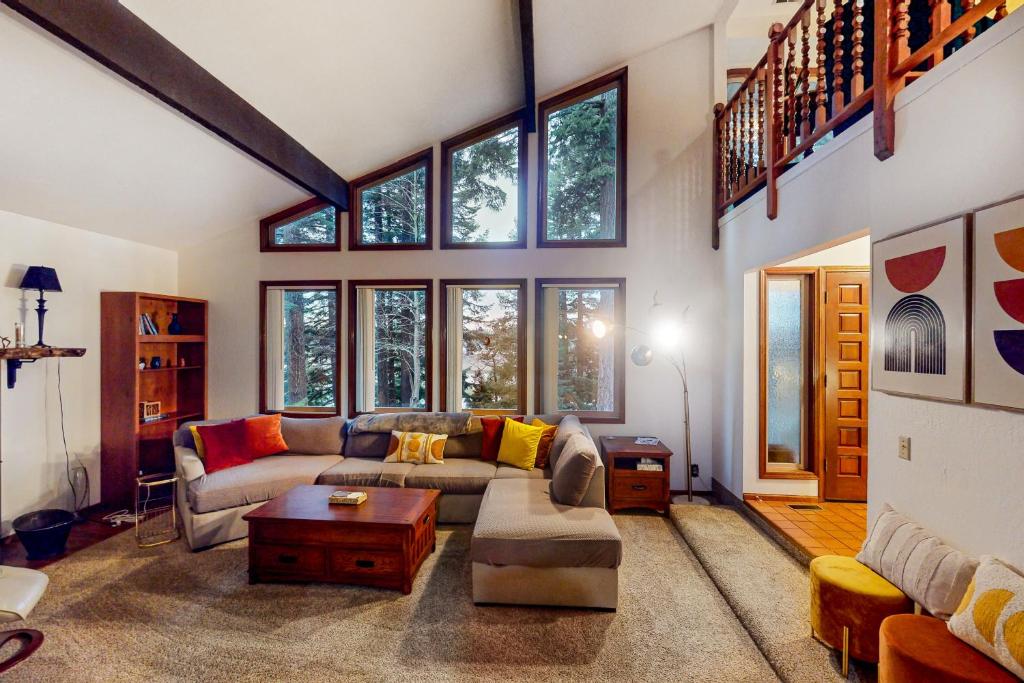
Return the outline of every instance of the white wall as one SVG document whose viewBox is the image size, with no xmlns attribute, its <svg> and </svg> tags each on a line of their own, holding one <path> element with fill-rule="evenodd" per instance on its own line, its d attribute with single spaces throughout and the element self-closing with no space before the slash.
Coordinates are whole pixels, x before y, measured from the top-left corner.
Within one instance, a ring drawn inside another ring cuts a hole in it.
<svg viewBox="0 0 1024 683">
<path fill-rule="evenodd" d="M 533 277 L 626 276 L 628 324 L 644 329 L 653 294 L 677 312 L 690 305 L 689 319 L 695 330 L 691 346 L 693 445 L 704 480 L 697 487 L 710 488 L 711 410 L 714 389 L 710 369 L 710 350 L 716 343 L 707 333 L 719 313 L 715 254 L 710 247 L 710 114 L 712 105 L 711 30 L 707 28 L 629 60 L 627 216 L 629 246 L 624 249 L 535 249 L 536 211 L 536 136 L 531 136 L 528 225 L 531 247 L 525 250 L 394 252 L 259 254 L 257 224 L 248 224 L 180 254 L 180 283 L 183 294 L 210 299 L 210 412 L 215 417 L 252 413 L 258 406 L 258 282 L 262 279 L 377 278 L 529 277 L 529 405 L 533 406 Z M 671 367 L 657 362 L 646 368 L 626 367 L 626 425 L 597 426 L 595 433 L 655 434 L 677 453 L 682 454 L 681 388 Z M 673 488 L 685 488 L 681 456 L 673 471 Z M 438 332 L 435 328 L 435 407 L 436 395 Z M 435 173 L 435 208 L 440 177 Z M 640 339 L 629 336 L 626 351 Z M 440 156 L 435 146 L 435 170 Z"/>
<path fill-rule="evenodd" d="M 37 292 L 23 292 L 17 288 L 28 265 L 43 265 L 55 268 L 64 292 L 48 294 L 44 341 L 52 345 L 88 348 L 84 358 L 60 360 L 66 433 L 73 466 L 77 457 L 87 467 L 91 481 L 91 503 L 100 502 L 100 292 L 106 290 L 135 290 L 174 293 L 177 286 L 177 253 L 7 212 L 0 210 L 0 266 L 4 287 L 0 289 L 0 335 L 13 339 L 14 322 L 26 322 L 26 343 L 37 342 L 36 304 Z M 48 507 L 70 508 L 73 500 L 66 480 L 57 386 L 57 359 L 49 359 L 22 366 L 14 390 L 7 389 L 5 372 L 0 377 L 0 444 L 3 460 L 3 528 L 8 531 L 11 520 L 25 512 Z"/>
<path fill-rule="evenodd" d="M 743 487 L 742 425 L 757 418 L 742 402 L 743 275 L 749 270 L 784 260 L 820 244 L 837 242 L 869 229 L 873 240 L 1023 192 L 1022 159 L 1024 155 L 1024 134 L 1020 119 L 1024 98 L 1024 12 L 1016 12 L 901 93 L 897 100 L 895 157 L 881 163 L 874 158 L 870 116 L 782 177 L 778 220 L 766 221 L 763 192 L 722 221 L 726 317 L 723 334 L 728 341 L 721 357 L 725 388 L 714 448 L 715 477 L 738 495 Z M 1024 566 L 1024 505 L 1020 505 L 1024 482 L 1024 414 L 870 393 L 869 511 L 875 517 L 883 502 L 889 502 L 952 543 L 974 554 L 993 553 Z M 897 458 L 897 435 L 913 438 L 913 459 L 908 462 Z"/>
</svg>

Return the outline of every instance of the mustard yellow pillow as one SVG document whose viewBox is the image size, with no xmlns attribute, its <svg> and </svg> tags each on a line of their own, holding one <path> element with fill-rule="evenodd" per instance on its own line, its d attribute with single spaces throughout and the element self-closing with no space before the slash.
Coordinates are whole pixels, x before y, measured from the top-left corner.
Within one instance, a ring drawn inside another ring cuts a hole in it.
<svg viewBox="0 0 1024 683">
<path fill-rule="evenodd" d="M 200 460 L 205 460 L 205 447 L 197 426 L 191 426 L 189 428 L 194 440 L 196 453 Z"/>
<path fill-rule="evenodd" d="M 444 434 L 433 434 L 413 432 L 392 431 L 392 435 L 384 462 L 406 462 L 420 464 L 443 464 L 443 452 L 448 437 Z"/>
<path fill-rule="evenodd" d="M 507 464 L 525 470 L 533 470 L 536 459 L 539 445 L 546 428 L 527 425 L 505 417 L 505 423 L 498 453 L 497 462 Z"/>
</svg>

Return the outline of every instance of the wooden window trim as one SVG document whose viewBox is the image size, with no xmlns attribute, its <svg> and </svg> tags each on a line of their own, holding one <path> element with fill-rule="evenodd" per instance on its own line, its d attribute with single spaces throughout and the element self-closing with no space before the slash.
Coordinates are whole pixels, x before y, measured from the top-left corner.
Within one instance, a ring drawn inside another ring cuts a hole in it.
<svg viewBox="0 0 1024 683">
<path fill-rule="evenodd" d="M 508 289 L 517 288 L 519 292 L 517 311 L 517 381 L 518 405 L 516 409 L 508 410 L 498 409 L 468 410 L 477 415 L 519 415 L 527 412 L 527 329 L 527 279 L 486 278 L 484 279 L 440 279 L 440 313 L 441 323 L 440 346 L 440 404 L 443 410 L 455 410 L 448 405 L 447 388 L 447 377 L 448 359 L 447 355 L 448 321 L 448 286 L 455 286 L 468 288 L 504 286 Z"/>
<path fill-rule="evenodd" d="M 259 283 L 260 299 L 259 322 L 260 327 L 259 344 L 260 349 L 259 386 L 259 413 L 264 414 L 280 414 L 290 417 L 310 418 L 341 415 L 341 356 L 342 340 L 341 327 L 342 313 L 341 309 L 343 296 L 342 280 L 264 280 Z M 268 410 L 266 399 L 267 377 L 266 365 L 267 359 L 267 319 L 266 312 L 267 290 L 271 287 L 299 287 L 311 289 L 335 289 L 336 320 L 334 388 L 334 409 Z"/>
<path fill-rule="evenodd" d="M 821 423 L 822 419 L 820 382 L 821 350 L 819 323 L 820 318 L 819 311 L 821 294 L 820 269 L 815 267 L 776 267 L 762 270 L 760 274 L 759 295 L 759 352 L 758 375 L 759 397 L 759 447 L 758 466 L 760 479 L 819 480 L 821 453 Z M 770 275 L 795 275 L 808 278 L 808 314 L 810 321 L 808 337 L 812 346 L 808 353 L 807 381 L 809 412 L 807 443 L 808 447 L 807 462 L 809 469 L 788 471 L 770 471 L 767 466 L 767 384 L 766 379 L 767 357 L 767 285 Z"/>
<path fill-rule="evenodd" d="M 535 283 L 535 346 L 534 350 L 535 400 L 535 413 L 540 414 L 544 413 L 543 397 L 544 377 L 544 303 L 543 290 L 545 286 L 556 285 L 588 285 L 615 284 L 617 288 L 614 327 L 613 331 L 615 344 L 614 352 L 615 364 L 614 376 L 615 388 L 615 408 L 612 412 L 590 411 L 554 411 L 558 414 L 575 414 L 583 423 L 604 424 L 625 424 L 625 325 L 626 279 L 610 277 L 600 278 L 590 277 L 580 278 L 536 278 Z"/>
<path fill-rule="evenodd" d="M 349 251 L 390 251 L 413 250 L 432 250 L 433 246 L 433 147 L 430 147 L 356 179 L 350 182 L 350 209 L 348 214 L 349 230 Z M 426 169 L 425 186 L 426 238 L 424 243 L 376 244 L 366 244 L 361 241 L 361 192 L 386 181 L 412 171 L 421 166 Z"/>
<path fill-rule="evenodd" d="M 544 248 L 627 247 L 626 205 L 628 89 L 628 69 L 625 67 L 602 76 L 539 103 L 538 196 L 537 247 Z M 595 95 L 618 87 L 617 164 L 616 186 L 617 201 L 616 218 L 616 238 L 607 240 L 549 240 L 546 236 L 546 215 L 548 114 L 559 110 Z"/>
<path fill-rule="evenodd" d="M 426 358 L 425 377 L 425 392 L 426 404 L 424 408 L 383 409 L 375 412 L 433 412 L 433 279 L 369 279 L 367 280 L 350 280 L 348 286 L 348 309 L 347 313 L 348 331 L 348 417 L 353 418 L 366 412 L 356 410 L 357 400 L 357 384 L 356 380 L 357 366 L 357 289 L 365 287 L 418 288 L 426 290 L 426 323 L 425 354 Z"/>
<path fill-rule="evenodd" d="M 525 110 L 522 109 L 476 127 L 441 143 L 441 249 L 526 249 L 527 227 L 528 139 L 525 122 Z M 518 164 L 519 168 L 517 185 L 518 229 L 518 237 L 515 241 L 497 242 L 459 242 L 452 239 L 452 158 L 455 152 L 493 136 L 514 126 L 518 127 Z"/>
<path fill-rule="evenodd" d="M 335 240 L 330 243 L 315 243 L 288 245 L 275 244 L 272 238 L 274 229 L 282 225 L 293 222 L 307 216 L 320 211 L 332 205 L 317 198 L 312 198 L 278 212 L 260 220 L 260 252 L 314 252 L 341 251 L 341 210 L 335 206 Z"/>
</svg>

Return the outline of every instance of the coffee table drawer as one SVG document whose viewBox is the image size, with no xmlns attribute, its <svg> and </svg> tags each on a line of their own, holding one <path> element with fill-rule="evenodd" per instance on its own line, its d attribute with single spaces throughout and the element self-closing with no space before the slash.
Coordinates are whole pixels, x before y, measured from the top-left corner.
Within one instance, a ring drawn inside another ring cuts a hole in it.
<svg viewBox="0 0 1024 683">
<path fill-rule="evenodd" d="M 326 567 L 326 552 L 324 548 L 311 546 L 256 545 L 252 547 L 253 558 L 259 571 L 293 575 L 301 575 L 316 576 L 324 574 Z"/>
<path fill-rule="evenodd" d="M 369 551 L 361 551 L 342 549 L 332 549 L 330 556 L 331 574 L 360 575 L 398 575 L 402 573 L 403 562 L 401 553 Z"/>
</svg>

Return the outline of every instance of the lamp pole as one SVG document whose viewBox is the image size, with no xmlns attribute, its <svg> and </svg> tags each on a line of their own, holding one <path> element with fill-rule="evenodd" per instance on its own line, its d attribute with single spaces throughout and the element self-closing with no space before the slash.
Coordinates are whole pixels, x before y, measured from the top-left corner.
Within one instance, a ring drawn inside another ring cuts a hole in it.
<svg viewBox="0 0 1024 683">
<path fill-rule="evenodd" d="M 679 360 L 670 356 L 669 360 L 679 375 L 682 383 L 683 391 L 683 416 L 686 468 L 687 488 L 687 501 L 693 503 L 692 453 L 688 385 L 685 356 L 684 352 L 680 349 Z"/>
</svg>

